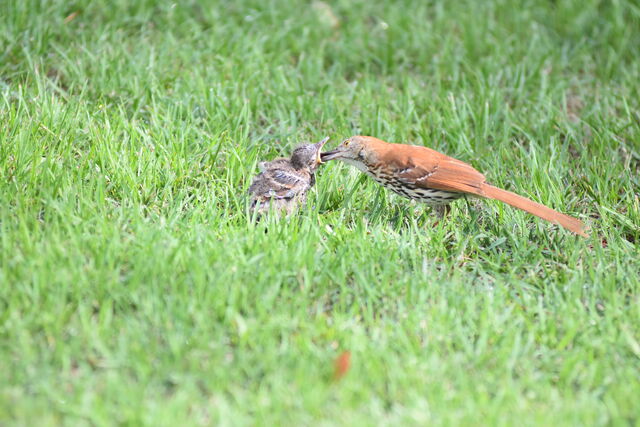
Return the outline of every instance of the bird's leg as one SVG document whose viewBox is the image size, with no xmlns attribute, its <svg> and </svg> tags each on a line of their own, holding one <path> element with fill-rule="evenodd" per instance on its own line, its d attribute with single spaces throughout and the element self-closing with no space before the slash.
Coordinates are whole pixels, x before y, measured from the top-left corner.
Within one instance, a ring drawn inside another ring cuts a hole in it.
<svg viewBox="0 0 640 427">
<path fill-rule="evenodd" d="M 436 205 L 432 207 L 432 208 L 438 219 L 442 219 L 450 213 L 451 209 L 450 205 L 448 204 L 444 204 L 440 205 Z"/>
<path fill-rule="evenodd" d="M 445 218 L 450 212 L 451 208 L 449 204 L 440 204 L 438 205 L 434 205 L 433 204 L 432 209 L 435 214 L 436 218 L 436 220 L 433 225 L 434 227 L 438 225 L 440 222 L 440 220 Z"/>
</svg>

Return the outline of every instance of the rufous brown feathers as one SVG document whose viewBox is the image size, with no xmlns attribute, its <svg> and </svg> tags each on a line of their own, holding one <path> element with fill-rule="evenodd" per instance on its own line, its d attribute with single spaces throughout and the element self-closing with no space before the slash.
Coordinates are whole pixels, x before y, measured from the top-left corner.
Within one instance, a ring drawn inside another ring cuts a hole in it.
<svg viewBox="0 0 640 427">
<path fill-rule="evenodd" d="M 373 137 L 357 136 L 358 141 L 362 143 L 367 151 L 375 153 L 374 159 L 389 170 L 401 181 L 416 187 L 430 189 L 469 194 L 501 201 L 548 221 L 559 225 L 583 237 L 588 237 L 585 231 L 585 226 L 580 220 L 558 212 L 548 207 L 511 192 L 498 188 L 487 183 L 485 176 L 470 165 L 426 147 L 402 144 L 388 143 Z"/>
<path fill-rule="evenodd" d="M 561 226 L 583 237 L 589 237 L 584 228 L 584 224 L 579 220 L 575 218 L 556 211 L 546 206 L 509 191 L 487 184 L 483 185 L 484 197 L 501 201 L 543 219 Z"/>
</svg>

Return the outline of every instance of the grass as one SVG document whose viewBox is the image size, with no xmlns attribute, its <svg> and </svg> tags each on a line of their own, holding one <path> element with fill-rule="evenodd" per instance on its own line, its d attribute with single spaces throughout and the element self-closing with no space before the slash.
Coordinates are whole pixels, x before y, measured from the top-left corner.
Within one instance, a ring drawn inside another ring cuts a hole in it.
<svg viewBox="0 0 640 427">
<path fill-rule="evenodd" d="M 640 115 L 640 9 L 634 1 L 528 0 L 516 5 L 502 1 L 293 2 L 275 0 L 214 2 L 24 0 L 0 3 L 0 425 L 51 425 L 438 424 L 615 425 L 640 423 Z M 389 141 L 424 144 L 471 163 L 493 182 L 585 220 L 592 236 L 585 240 L 496 202 L 457 201 L 449 218 L 436 224 L 426 208 L 395 197 L 344 164 L 330 163 L 321 169 L 307 209 L 284 221 L 271 218 L 254 225 L 247 217 L 244 195 L 259 161 L 286 154 L 300 141 L 332 136 L 332 145 L 353 134 L 371 134 Z M 341 381 L 332 381 L 333 361 L 344 351 L 351 351 L 351 369 Z"/>
</svg>

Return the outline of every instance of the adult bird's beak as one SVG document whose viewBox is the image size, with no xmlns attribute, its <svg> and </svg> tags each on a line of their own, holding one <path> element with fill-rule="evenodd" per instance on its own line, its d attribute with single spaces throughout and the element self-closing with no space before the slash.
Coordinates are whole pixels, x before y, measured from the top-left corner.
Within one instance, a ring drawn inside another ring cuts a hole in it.
<svg viewBox="0 0 640 427">
<path fill-rule="evenodd" d="M 321 152 L 322 148 L 330 138 L 331 137 L 327 137 L 322 140 L 314 145 L 317 151 L 317 156 L 316 161 L 318 165 L 323 163 L 321 155 Z"/>
<path fill-rule="evenodd" d="M 320 154 L 321 159 L 324 163 L 330 160 L 335 159 L 340 157 L 342 153 L 341 154 L 340 146 L 339 146 L 333 150 L 326 152 Z"/>
</svg>

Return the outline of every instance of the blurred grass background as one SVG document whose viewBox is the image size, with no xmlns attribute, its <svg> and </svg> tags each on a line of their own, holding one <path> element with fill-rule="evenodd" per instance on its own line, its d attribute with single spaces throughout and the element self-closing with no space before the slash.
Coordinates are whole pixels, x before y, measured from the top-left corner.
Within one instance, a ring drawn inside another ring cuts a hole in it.
<svg viewBox="0 0 640 427">
<path fill-rule="evenodd" d="M 315 2 L 277 0 L 214 2 L 25 0 L 0 2 L 0 393 L 0 423 L 7 425 L 343 424 L 638 424 L 640 385 L 640 307 L 639 302 L 640 172 L 640 8 L 636 1 L 357 1 Z M 494 183 L 581 218 L 591 226 L 592 236 L 586 241 L 496 202 L 457 202 L 448 220 L 435 223 L 427 208 L 395 197 L 344 165 L 332 162 L 321 169 L 308 208 L 288 220 L 250 223 L 243 195 L 261 160 L 288 153 L 297 143 L 330 135 L 334 144 L 353 134 L 375 135 L 388 141 L 424 144 L 473 164 Z M 350 372 L 339 382 L 332 381 L 333 361 L 343 350 L 352 352 Z"/>
</svg>

